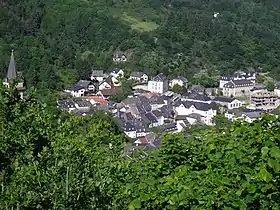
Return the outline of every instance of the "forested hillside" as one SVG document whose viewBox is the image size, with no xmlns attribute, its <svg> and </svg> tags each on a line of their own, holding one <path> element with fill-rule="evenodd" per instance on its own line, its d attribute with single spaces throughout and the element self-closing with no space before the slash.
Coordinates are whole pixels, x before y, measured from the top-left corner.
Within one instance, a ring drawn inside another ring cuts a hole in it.
<svg viewBox="0 0 280 210">
<path fill-rule="evenodd" d="M 189 78 L 200 71 L 207 72 L 210 76 L 219 72 L 225 73 L 241 69 L 253 68 L 258 71 L 270 72 L 277 80 L 280 71 L 278 66 L 280 54 L 280 44 L 279 40 L 280 32 L 279 22 L 280 18 L 279 1 L 275 0 L 222 0 L 136 0 L 132 1 L 124 0 L 24 0 L 2 0 L 0 10 L 0 49 L 1 53 L 0 60 L 1 74 L 5 73 L 11 49 L 14 49 L 19 69 L 23 71 L 28 85 L 42 88 L 59 89 L 70 84 L 77 79 L 87 77 L 91 68 L 102 68 L 106 70 L 113 67 L 112 54 L 117 49 L 126 50 L 130 49 L 133 53 L 132 59 L 126 64 L 129 68 L 142 70 L 152 75 L 160 71 L 170 76 L 179 74 Z"/>
<path fill-rule="evenodd" d="M 161 148 L 150 152 L 141 151 L 131 154 L 127 154 L 123 152 L 124 145 L 127 140 L 110 115 L 96 112 L 91 117 L 80 117 L 51 112 L 45 105 L 33 98 L 34 92 L 29 93 L 25 101 L 20 100 L 15 90 L 11 89 L 4 89 L 1 84 L 0 93 L 0 209 L 101 209 L 241 209 L 278 209 L 280 202 L 279 184 L 280 166 L 279 132 L 280 117 L 266 115 L 262 120 L 256 120 L 251 124 L 244 122 L 236 122 L 232 126 L 222 127 L 205 127 L 188 130 L 188 136 L 183 133 L 162 136 Z"/>
</svg>

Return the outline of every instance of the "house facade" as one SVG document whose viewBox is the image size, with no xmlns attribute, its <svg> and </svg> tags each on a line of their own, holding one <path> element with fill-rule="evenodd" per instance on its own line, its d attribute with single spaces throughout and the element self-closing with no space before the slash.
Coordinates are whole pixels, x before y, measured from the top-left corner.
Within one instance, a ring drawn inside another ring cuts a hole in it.
<svg viewBox="0 0 280 210">
<path fill-rule="evenodd" d="M 171 80 L 169 83 L 169 85 L 171 88 L 175 86 L 173 85 L 179 85 L 179 86 L 187 88 L 188 86 L 188 80 L 185 78 L 181 76 L 180 76 L 176 78 Z"/>
<path fill-rule="evenodd" d="M 242 102 L 239 100 L 233 98 L 225 97 L 215 97 L 213 100 L 213 101 L 222 106 L 224 106 L 228 109 L 236 109 L 242 107 Z"/>
<path fill-rule="evenodd" d="M 200 115 L 203 116 L 202 121 L 207 125 L 213 125 L 212 118 L 217 115 L 217 111 L 213 109 L 213 105 L 211 104 L 195 102 L 190 102 L 184 101 L 186 102 L 180 101 L 182 102 L 178 102 L 174 108 L 176 115 L 182 115 L 186 116 L 195 113 Z"/>
<path fill-rule="evenodd" d="M 103 81 L 105 77 L 104 76 L 103 70 L 92 70 L 91 77 L 89 78 L 93 81 L 98 81 L 99 83 Z"/>
<path fill-rule="evenodd" d="M 222 91 L 223 91 L 223 95 L 229 97 L 235 97 L 246 96 L 250 96 L 252 90 L 254 86 L 254 83 L 250 80 L 246 80 L 247 79 L 243 80 L 233 80 L 229 82 L 224 85 Z"/>
<path fill-rule="evenodd" d="M 273 92 L 271 92 L 264 90 L 265 91 L 257 92 L 251 95 L 251 106 L 255 108 L 256 109 L 268 110 L 272 110 L 276 108 L 279 103 L 279 100 L 277 95 Z"/>
<path fill-rule="evenodd" d="M 252 82 L 254 84 L 256 80 L 256 73 L 251 73 L 239 72 L 232 75 L 228 76 L 221 76 L 219 82 L 219 88 L 223 88 L 225 84 L 226 84 L 231 81 L 242 80 L 248 80 Z"/>
<path fill-rule="evenodd" d="M 147 83 L 148 81 L 148 75 L 142 72 L 132 72 L 129 79 L 134 80 L 141 83 Z"/>
<path fill-rule="evenodd" d="M 166 77 L 166 76 L 161 73 L 160 74 L 152 78 L 152 80 L 148 82 L 148 91 L 156 93 L 162 94 L 168 91 L 168 81 Z"/>
</svg>

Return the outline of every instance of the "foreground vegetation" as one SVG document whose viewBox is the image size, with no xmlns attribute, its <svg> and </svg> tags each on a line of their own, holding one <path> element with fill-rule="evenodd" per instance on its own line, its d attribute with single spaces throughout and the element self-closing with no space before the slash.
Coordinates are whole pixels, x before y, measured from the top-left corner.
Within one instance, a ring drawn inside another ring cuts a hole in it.
<svg viewBox="0 0 280 210">
<path fill-rule="evenodd" d="M 161 149 L 145 153 L 141 151 L 128 156 L 122 151 L 127 140 L 110 115 L 102 112 L 97 112 L 88 117 L 80 117 L 54 112 L 32 96 L 35 92 L 31 91 L 25 101 L 20 101 L 15 90 L 7 90 L 0 87 L 0 121 L 1 125 L 0 140 L 0 181 L 1 185 L 0 198 L 0 209 L 7 209 L 247 209 L 278 209 L 280 202 L 279 192 L 280 182 L 280 151 L 279 146 L 280 132 L 279 127 L 280 119 L 273 116 L 267 116 L 251 124 L 243 122 L 237 122 L 223 129 L 212 127 L 197 127 L 187 132 L 193 137 L 186 138 L 184 133 L 163 135 Z"/>
<path fill-rule="evenodd" d="M 46 89 L 60 89 L 71 84 L 81 78 L 86 79 L 89 75 L 91 68 L 102 68 L 106 69 L 121 66 L 112 63 L 112 54 L 118 48 L 122 50 L 132 49 L 133 55 L 129 63 L 125 64 L 128 68 L 141 70 L 152 75 L 162 72 L 171 77 L 178 75 L 185 76 L 191 81 L 198 83 L 209 81 L 206 85 L 213 86 L 213 79 L 220 73 L 229 73 L 240 69 L 245 71 L 249 66 L 260 72 L 269 72 L 273 78 L 279 79 L 280 39 L 280 28 L 278 23 L 280 18 L 279 1 L 273 0 L 268 1 L 246 0 L 187 0 L 136 0 L 132 1 L 120 0 L 88 0 L 84 1 L 68 0 L 17 0 L 9 1 L 5 0 L 1 3 L 0 30 L 0 49 L 3 53 L 0 58 L 0 66 L 2 77 L 6 70 L 11 49 L 15 49 L 15 55 L 18 62 L 18 70 L 23 70 L 28 86 Z M 200 71 L 204 78 L 191 80 L 192 76 Z M 214 17 L 215 12 L 220 14 Z"/>
</svg>

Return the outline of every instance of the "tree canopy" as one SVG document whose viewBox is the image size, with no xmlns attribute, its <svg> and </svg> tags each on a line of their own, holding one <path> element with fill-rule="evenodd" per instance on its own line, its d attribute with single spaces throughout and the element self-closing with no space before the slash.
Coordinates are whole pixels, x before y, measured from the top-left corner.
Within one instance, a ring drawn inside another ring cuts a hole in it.
<svg viewBox="0 0 280 210">
<path fill-rule="evenodd" d="M 279 79 L 279 38 L 280 30 L 278 22 L 280 15 L 278 1 L 234 0 L 221 1 L 217 0 L 204 1 L 200 0 L 168 0 L 164 1 L 154 0 L 136 0 L 132 1 L 114 0 L 105 1 L 101 0 L 76 1 L 72 0 L 57 1 L 51 0 L 41 0 L 9 1 L 1 2 L 0 33 L 0 47 L 3 54 L 0 59 L 1 75 L 5 74 L 11 49 L 14 49 L 19 70 L 23 71 L 28 85 L 39 88 L 60 89 L 78 79 L 86 79 L 89 75 L 90 68 L 102 68 L 106 70 L 117 66 L 144 71 L 152 76 L 158 73 L 162 72 L 171 77 L 181 75 L 189 79 L 198 72 L 219 73 L 224 74 L 253 67 L 256 71 L 269 72 L 274 78 Z M 130 49 L 132 56 L 126 64 L 114 64 L 111 57 L 117 49 L 125 51 Z M 211 86 L 214 82 L 210 78 Z"/>
<path fill-rule="evenodd" d="M 68 115 L 54 114 L 42 103 L 34 98 L 35 94 L 31 91 L 25 101 L 20 100 L 15 89 L 8 90 L 1 86 L 0 91 L 1 104 L 0 109 L 1 124 L 0 143 L 0 180 L 1 184 L 0 199 L 0 209 L 7 209 L 182 209 L 277 209 L 280 203 L 279 194 L 280 154 L 279 143 L 280 135 L 279 128 L 280 118 L 266 114 L 261 120 L 257 120 L 252 123 L 242 122 L 236 122 L 228 125 L 227 131 L 213 127 L 197 127 L 187 131 L 192 135 L 187 135 L 183 133 L 173 134 L 164 134 L 161 138 L 161 149 L 145 152 L 140 150 L 133 154 L 123 152 L 123 147 L 128 140 L 119 128 L 110 114 L 103 112 L 96 112 L 88 117 L 80 117 Z M 144 159 L 142 154 L 146 154 Z"/>
</svg>

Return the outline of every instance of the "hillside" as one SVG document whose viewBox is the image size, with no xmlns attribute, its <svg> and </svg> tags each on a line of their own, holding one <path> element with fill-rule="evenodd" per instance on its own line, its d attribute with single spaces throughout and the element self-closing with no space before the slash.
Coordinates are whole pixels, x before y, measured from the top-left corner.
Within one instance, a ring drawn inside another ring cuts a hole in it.
<svg viewBox="0 0 280 210">
<path fill-rule="evenodd" d="M 278 63 L 280 55 L 279 48 L 280 27 L 278 23 L 280 19 L 279 2 L 275 0 L 264 1 L 254 0 L 228 0 L 224 1 L 212 0 L 164 0 L 137 0 L 133 1 L 119 0 L 96 1 L 90 0 L 58 0 L 44 0 L 9 1 L 3 0 L 1 4 L 0 29 L 0 49 L 3 54 L 0 58 L 0 65 L 2 75 L 5 73 L 9 56 L 11 49 L 14 49 L 19 68 L 23 71 L 28 85 L 40 88 L 59 89 L 72 83 L 77 79 L 88 77 L 91 67 L 108 69 L 117 66 L 112 61 L 112 55 L 117 49 L 134 51 L 130 63 L 124 64 L 131 69 L 140 69 L 152 75 L 162 71 L 169 76 L 181 75 L 189 78 L 202 70 L 210 75 L 231 72 L 241 69 L 253 68 L 258 71 L 267 72 L 276 79 L 280 79 Z"/>
</svg>

